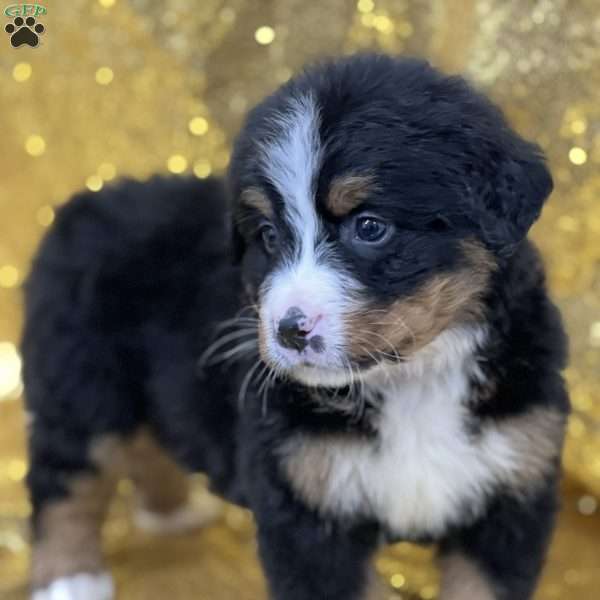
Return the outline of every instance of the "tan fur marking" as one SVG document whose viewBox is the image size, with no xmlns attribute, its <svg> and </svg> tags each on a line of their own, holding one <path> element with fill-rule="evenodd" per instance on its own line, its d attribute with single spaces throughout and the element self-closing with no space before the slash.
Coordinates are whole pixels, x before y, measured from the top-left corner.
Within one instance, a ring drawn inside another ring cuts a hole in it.
<svg viewBox="0 0 600 600">
<path fill-rule="evenodd" d="M 281 453 L 285 470 L 295 490 L 308 505 L 314 508 L 318 508 L 322 505 L 324 493 L 329 479 L 334 468 L 335 455 L 343 452 L 343 448 L 350 448 L 358 444 L 365 445 L 369 443 L 358 436 L 348 434 L 344 435 L 331 435 L 317 436 L 300 436 L 292 439 L 284 444 L 281 449 Z"/>
<path fill-rule="evenodd" d="M 369 176 L 362 176 L 344 175 L 336 178 L 332 181 L 326 201 L 326 206 L 333 215 L 340 217 L 346 215 L 360 205 L 369 195 L 373 189 L 373 179 Z"/>
<path fill-rule="evenodd" d="M 189 481 L 187 475 L 157 443 L 151 436 L 142 434 L 133 441 L 130 451 L 129 473 L 136 486 L 143 507 L 154 512 L 169 513 L 186 504 L 189 493 Z"/>
<path fill-rule="evenodd" d="M 348 336 L 350 343 L 350 354 L 355 357 L 369 357 L 368 353 L 384 355 L 397 352 L 401 355 L 410 355 L 422 348 L 450 326 L 477 321 L 481 318 L 483 310 L 481 298 L 488 285 L 490 275 L 496 266 L 490 254 L 480 245 L 474 241 L 463 243 L 463 252 L 470 265 L 454 273 L 435 275 L 411 296 L 396 301 L 382 309 L 372 305 L 347 318 Z"/>
<path fill-rule="evenodd" d="M 452 554 L 445 557 L 440 560 L 441 577 L 441 588 L 439 600 L 496 600 L 496 596 L 493 591 L 489 583 L 475 565 L 460 554 Z"/>
<path fill-rule="evenodd" d="M 508 492 L 521 497 L 535 491 L 554 467 L 554 460 L 560 456 L 564 437 L 565 417 L 556 411 L 540 408 L 525 414 L 505 419 L 497 424 L 488 424 L 480 434 L 483 441 L 487 433 L 497 434 L 507 438 L 508 444 L 515 456 L 516 469 L 508 471 L 500 469 L 494 464 L 490 465 L 499 484 L 510 486 Z M 324 495 L 329 488 L 327 483 L 335 469 L 335 461 L 339 456 L 352 455 L 355 449 L 361 445 L 367 453 L 373 446 L 373 441 L 357 435 L 341 434 L 315 436 L 299 436 L 289 441 L 281 447 L 282 465 L 298 495 L 312 508 L 322 508 L 325 501 Z"/>
<path fill-rule="evenodd" d="M 100 475 L 83 477 L 72 480 L 67 498 L 49 504 L 42 509 L 39 518 L 39 532 L 33 548 L 32 563 L 32 582 L 35 588 L 45 586 L 52 580 L 79 572 L 95 573 L 103 570 L 100 533 L 105 514 L 117 481 L 123 477 L 131 477 L 136 486 L 140 502 L 145 509 L 155 512 L 168 513 L 184 505 L 188 497 L 188 480 L 185 474 L 164 451 L 147 431 L 141 431 L 128 440 L 115 435 L 107 435 L 98 439 L 91 445 L 90 456 L 93 463 L 99 467 Z"/>
<path fill-rule="evenodd" d="M 268 219 L 273 219 L 273 210 L 272 203 L 262 190 L 255 187 L 251 187 L 242 191 L 241 196 L 241 202 L 247 206 L 256 209 Z"/>
<path fill-rule="evenodd" d="M 74 480 L 71 485 L 70 494 L 66 499 L 50 503 L 41 510 L 38 523 L 38 535 L 33 547 L 31 580 L 34 588 L 45 586 L 55 579 L 80 572 L 97 573 L 103 569 L 100 534 L 102 524 L 115 483 L 114 478 L 104 476 L 96 477 L 88 476 Z"/>
<path fill-rule="evenodd" d="M 526 494 L 535 490 L 538 483 L 542 481 L 554 468 L 554 461 L 560 457 L 563 445 L 566 422 L 566 416 L 554 410 L 542 408 L 536 408 L 525 414 L 505 419 L 494 425 L 500 434 L 508 438 L 510 445 L 518 455 L 520 468 L 506 478 L 513 492 L 519 494 Z"/>
<path fill-rule="evenodd" d="M 130 477 L 134 483 L 142 506 L 148 510 L 161 513 L 168 513 L 184 505 L 188 497 L 189 487 L 187 475 L 162 448 L 148 431 L 142 430 L 126 442 L 115 436 L 107 436 L 98 441 L 93 448 L 93 459 L 104 469 L 115 473 L 120 476 Z"/>
</svg>

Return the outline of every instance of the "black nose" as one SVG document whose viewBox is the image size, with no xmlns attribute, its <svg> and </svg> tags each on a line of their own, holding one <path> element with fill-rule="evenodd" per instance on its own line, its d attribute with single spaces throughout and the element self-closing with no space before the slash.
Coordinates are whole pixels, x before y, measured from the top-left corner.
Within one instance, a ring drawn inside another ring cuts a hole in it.
<svg viewBox="0 0 600 600">
<path fill-rule="evenodd" d="M 309 332 L 302 328 L 302 324 L 306 319 L 306 315 L 297 307 L 291 307 L 283 318 L 279 322 L 277 336 L 279 342 L 282 346 L 299 351 L 304 350 L 309 343 L 306 338 Z"/>
</svg>

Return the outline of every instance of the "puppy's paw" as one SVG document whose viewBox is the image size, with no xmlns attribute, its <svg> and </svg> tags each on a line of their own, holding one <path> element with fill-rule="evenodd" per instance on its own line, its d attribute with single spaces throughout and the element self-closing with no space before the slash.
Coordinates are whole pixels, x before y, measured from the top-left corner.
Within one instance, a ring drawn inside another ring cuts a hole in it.
<svg viewBox="0 0 600 600">
<path fill-rule="evenodd" d="M 182 533 L 200 528 L 210 523 L 218 518 L 222 511 L 222 502 L 207 492 L 197 495 L 192 495 L 188 503 L 169 513 L 156 512 L 140 507 L 134 513 L 134 523 L 141 530 L 157 535 L 165 535 Z"/>
<path fill-rule="evenodd" d="M 31 600 L 113 600 L 115 597 L 114 584 L 111 576 L 107 573 L 95 574 L 83 573 L 79 573 L 74 575 L 63 577 L 55 580 L 43 589 L 35 590 L 31 596 Z"/>
</svg>

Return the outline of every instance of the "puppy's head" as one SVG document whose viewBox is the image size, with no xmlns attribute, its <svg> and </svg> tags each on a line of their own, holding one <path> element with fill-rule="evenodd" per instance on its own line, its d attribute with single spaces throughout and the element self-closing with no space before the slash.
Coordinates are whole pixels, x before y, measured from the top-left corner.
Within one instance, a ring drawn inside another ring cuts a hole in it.
<svg viewBox="0 0 600 600">
<path fill-rule="evenodd" d="M 405 360 L 446 329 L 483 318 L 481 302 L 492 272 L 528 232 L 553 184 L 538 148 L 512 133 L 499 111 L 460 78 L 443 76 L 424 62 L 363 54 L 313 67 L 284 85 L 251 112 L 234 148 L 229 181 L 235 201 L 236 242 L 250 300 L 258 306 L 260 351 L 265 362 L 307 384 L 339 385 L 349 380 L 350 370 L 367 369 L 381 360 Z"/>
</svg>

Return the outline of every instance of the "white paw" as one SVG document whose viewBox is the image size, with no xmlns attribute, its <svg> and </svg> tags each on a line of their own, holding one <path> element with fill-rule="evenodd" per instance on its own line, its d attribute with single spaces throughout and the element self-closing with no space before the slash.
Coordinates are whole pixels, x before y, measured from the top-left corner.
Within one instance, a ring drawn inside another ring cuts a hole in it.
<svg viewBox="0 0 600 600">
<path fill-rule="evenodd" d="M 45 588 L 34 591 L 30 600 L 113 600 L 115 597 L 114 586 L 112 578 L 108 573 L 96 574 L 80 573 L 73 575 L 60 578 L 53 581 Z"/>
<path fill-rule="evenodd" d="M 134 513 L 134 523 L 141 530 L 158 535 L 165 535 L 181 533 L 197 529 L 208 524 L 220 516 L 222 509 L 222 501 L 206 492 L 199 495 L 193 495 L 187 504 L 169 513 L 158 513 L 140 507 Z"/>
</svg>

